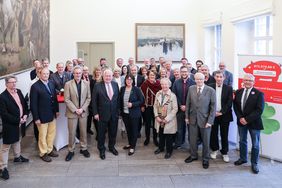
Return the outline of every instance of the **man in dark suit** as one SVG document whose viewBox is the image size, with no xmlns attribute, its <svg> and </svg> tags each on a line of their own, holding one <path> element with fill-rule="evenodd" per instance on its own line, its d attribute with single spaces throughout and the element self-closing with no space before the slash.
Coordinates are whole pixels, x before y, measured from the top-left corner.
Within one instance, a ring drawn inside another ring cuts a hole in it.
<svg viewBox="0 0 282 188">
<path fill-rule="evenodd" d="M 103 161 L 105 158 L 105 145 L 104 147 L 106 129 L 108 129 L 108 138 L 109 140 L 108 145 L 109 151 L 115 155 L 118 155 L 118 151 L 115 149 L 117 130 L 118 119 L 119 99 L 119 89 L 118 84 L 114 81 L 112 81 L 113 76 L 113 72 L 109 69 L 105 69 L 103 73 L 103 81 L 95 84 L 93 91 L 92 99 L 93 111 L 94 118 L 98 121 L 98 144 L 97 146 L 100 153 L 100 157 Z"/>
<path fill-rule="evenodd" d="M 59 114 L 59 108 L 54 84 L 52 82 L 48 81 L 50 72 L 49 72 L 48 68 L 43 68 L 40 73 L 40 78 L 37 82 L 32 85 L 30 93 L 30 106 L 34 121 L 38 128 L 39 132 L 39 138 L 38 143 L 40 154 L 41 159 L 46 162 L 50 162 L 53 160 L 49 157 L 58 157 L 57 153 L 53 147 L 53 143 L 55 138 L 56 132 L 56 118 Z"/>
<path fill-rule="evenodd" d="M 240 140 L 240 158 L 234 164 L 237 166 L 242 164 L 247 163 L 248 157 L 247 158 L 248 153 L 247 134 L 249 132 L 251 136 L 252 143 L 251 158 L 251 166 L 252 170 L 255 174 L 259 173 L 258 163 L 259 157 L 259 151 L 260 133 L 263 128 L 263 125 L 261 117 L 264 109 L 264 94 L 260 91 L 254 88 L 255 77 L 251 74 L 245 74 L 243 78 L 244 88 L 237 90 L 235 94 L 234 105 L 234 110 L 236 114 Z"/>
<path fill-rule="evenodd" d="M 215 115 L 216 109 L 216 95 L 214 89 L 204 84 L 205 76 L 201 73 L 195 73 L 195 79 L 196 85 L 190 86 L 188 93 L 186 105 L 186 114 L 185 112 L 186 119 L 186 123 L 189 124 L 189 138 L 191 150 L 191 154 L 185 161 L 186 163 L 190 163 L 193 161 L 198 159 L 198 143 L 197 145 L 198 134 L 199 132 L 202 139 L 203 144 L 202 149 L 203 147 L 202 154 L 202 164 L 204 169 L 207 169 L 209 166 L 209 161 L 210 155 L 209 157 L 210 137 L 211 127 L 214 122 Z"/>
<path fill-rule="evenodd" d="M 71 80 L 71 74 L 68 73 L 64 71 L 64 64 L 60 62 L 61 63 L 57 63 L 56 67 L 57 71 L 54 73 L 50 75 L 50 81 L 52 81 L 54 83 L 57 94 L 58 93 L 63 89 L 66 82 L 70 80 Z"/>
<path fill-rule="evenodd" d="M 27 104 L 22 93 L 19 89 L 16 89 L 16 84 L 17 80 L 15 76 L 9 76 L 5 78 L 6 90 L 0 94 L 0 115 L 2 119 L 3 131 L 3 142 L 0 153 L 3 157 L 0 157 L 0 169 L 1 177 L 5 180 L 9 179 L 9 173 L 7 169 L 8 165 L 8 161 L 9 151 L 10 147 L 12 147 L 14 151 L 14 162 L 29 162 L 29 159 L 25 158 L 21 155 L 21 148 L 20 143 L 21 139 L 20 137 L 25 135 L 25 125 L 27 118 L 28 113 L 28 109 Z"/>
<path fill-rule="evenodd" d="M 176 80 L 174 84 L 173 85 L 172 90 L 175 94 L 177 98 L 178 108 L 179 108 L 177 114 L 177 131 L 174 148 L 176 149 L 180 147 L 185 141 L 186 126 L 185 117 L 186 101 L 187 95 L 189 88 L 191 85 L 195 85 L 195 82 L 189 78 L 189 70 L 187 66 L 181 66 L 180 70 L 181 78 L 181 79 Z"/>
<path fill-rule="evenodd" d="M 233 87 L 233 74 L 227 70 L 226 71 L 226 66 L 224 62 L 220 62 L 219 64 L 219 68 L 222 72 L 223 70 L 224 76 L 225 74 L 224 84 L 228 85 L 232 87 Z"/>
<path fill-rule="evenodd" d="M 92 105 L 90 104 L 88 109 L 89 111 L 87 119 L 87 134 L 88 132 L 91 136 L 92 135 L 95 133 L 91 130 L 92 120 L 93 118 Z M 91 87 L 90 82 L 93 81 L 93 77 L 90 73 L 89 75 L 89 68 L 87 66 L 83 66 L 82 78 L 81 79 L 87 82 L 90 86 L 91 89 Z M 92 95 L 92 90 L 90 90 L 90 91 Z M 79 129 L 79 126 L 78 127 Z"/>
<path fill-rule="evenodd" d="M 199 70 L 203 75 L 204 73 L 205 79 L 204 83 L 207 85 L 209 85 L 216 82 L 214 78 L 210 73 L 209 67 L 208 66 L 204 64 L 205 65 L 202 65 L 199 69 Z"/>
<path fill-rule="evenodd" d="M 37 70 L 36 72 L 37 69 L 42 67 L 42 65 L 40 61 L 36 59 L 36 60 L 33 61 L 33 64 L 34 68 L 30 73 L 30 78 L 31 80 L 35 79 L 37 75 Z"/>
<path fill-rule="evenodd" d="M 216 105 L 216 115 L 215 120 L 213 126 L 212 124 L 211 135 L 210 146 L 212 151 L 210 155 L 212 159 L 216 159 L 216 157 L 218 153 L 219 148 L 218 131 L 219 126 L 220 128 L 221 144 L 222 148 L 220 151 L 225 162 L 229 162 L 228 149 L 228 138 L 229 124 L 232 120 L 233 122 L 232 111 L 232 106 L 233 98 L 232 87 L 227 85 L 223 84 L 224 80 L 224 73 L 219 70 L 214 72 L 214 77 L 216 81 L 217 82 L 210 85 L 210 86 L 215 89 L 216 93 L 217 102 Z"/>
</svg>

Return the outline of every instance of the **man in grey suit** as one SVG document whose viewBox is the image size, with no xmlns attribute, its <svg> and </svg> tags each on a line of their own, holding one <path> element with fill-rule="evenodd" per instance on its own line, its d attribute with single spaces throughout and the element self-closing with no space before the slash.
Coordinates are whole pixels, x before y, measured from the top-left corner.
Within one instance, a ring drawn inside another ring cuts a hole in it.
<svg viewBox="0 0 282 188">
<path fill-rule="evenodd" d="M 207 169 L 209 166 L 209 151 L 210 141 L 211 127 L 214 121 L 216 109 L 216 94 L 214 89 L 204 84 L 205 76 L 201 73 L 195 73 L 195 79 L 196 85 L 190 86 L 186 102 L 186 112 L 185 114 L 186 118 L 186 122 L 189 126 L 189 131 L 191 155 L 185 160 L 186 163 L 190 163 L 193 161 L 198 159 L 198 153 L 197 155 L 198 147 L 197 141 L 199 130 L 203 143 L 203 147 L 202 158 L 203 162 L 202 164 L 204 169 Z"/>
<path fill-rule="evenodd" d="M 56 67 L 57 71 L 53 74 L 50 75 L 50 80 L 54 83 L 55 87 L 57 93 L 59 93 L 61 89 L 64 89 L 64 86 L 67 81 L 71 80 L 71 74 L 68 73 L 64 71 L 64 64 L 60 62 L 61 63 L 57 63 Z"/>
</svg>

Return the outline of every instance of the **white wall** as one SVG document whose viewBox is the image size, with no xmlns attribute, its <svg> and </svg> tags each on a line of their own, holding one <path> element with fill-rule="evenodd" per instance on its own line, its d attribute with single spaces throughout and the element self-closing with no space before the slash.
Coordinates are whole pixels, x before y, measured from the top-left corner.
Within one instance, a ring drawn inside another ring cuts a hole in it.
<svg viewBox="0 0 282 188">
<path fill-rule="evenodd" d="M 51 61 L 54 63 L 76 57 L 76 42 L 115 42 L 115 56 L 124 58 L 126 60 L 130 57 L 135 57 L 135 23 L 186 23 L 186 55 L 193 63 L 198 57 L 198 40 L 199 25 L 198 18 L 197 1 L 189 0 L 175 0 L 171 1 L 157 0 L 121 0 L 117 1 L 109 0 L 59 0 L 51 0 L 51 22 L 50 26 L 51 32 L 50 46 L 51 50 Z"/>
</svg>

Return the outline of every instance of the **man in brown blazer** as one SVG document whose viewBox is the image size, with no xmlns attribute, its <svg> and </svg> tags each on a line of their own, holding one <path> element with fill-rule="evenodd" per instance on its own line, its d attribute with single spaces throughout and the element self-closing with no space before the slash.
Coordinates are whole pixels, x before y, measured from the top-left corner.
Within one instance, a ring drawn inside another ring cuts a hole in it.
<svg viewBox="0 0 282 188">
<path fill-rule="evenodd" d="M 80 153 L 84 155 L 87 158 L 91 156 L 87 149 L 87 124 L 88 108 L 91 98 L 91 94 L 90 87 L 87 81 L 81 79 L 82 73 L 82 69 L 80 66 L 76 66 L 73 70 L 74 79 L 69 81 L 65 84 L 64 91 L 64 96 L 66 107 L 66 116 L 68 119 L 69 141 L 68 147 L 69 151 L 65 159 L 66 161 L 70 161 L 74 155 L 75 145 L 75 136 L 77 125 L 79 125 L 80 135 L 80 140 L 81 148 Z"/>
</svg>

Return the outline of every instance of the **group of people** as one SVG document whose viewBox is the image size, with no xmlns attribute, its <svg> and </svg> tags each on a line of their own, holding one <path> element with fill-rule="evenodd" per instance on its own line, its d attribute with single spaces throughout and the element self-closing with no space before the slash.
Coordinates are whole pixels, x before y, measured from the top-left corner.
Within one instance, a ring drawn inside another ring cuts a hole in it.
<svg viewBox="0 0 282 188">
<path fill-rule="evenodd" d="M 263 93 L 254 88 L 255 77 L 250 74 L 245 74 L 243 79 L 244 87 L 233 93 L 233 74 L 226 70 L 224 62 L 219 63 L 219 69 L 211 75 L 208 67 L 200 59 L 196 63 L 196 68 L 185 58 L 181 58 L 181 67 L 172 69 L 172 62 L 160 57 L 158 66 L 154 58 L 144 60 L 144 64 L 139 68 L 134 62 L 134 58 L 130 58 L 125 66 L 122 58 L 117 59 L 115 68 L 113 70 L 108 66 L 105 58 L 100 58 L 100 64 L 93 71 L 93 75 L 89 74 L 89 69 L 81 58 L 64 63 L 57 63 L 56 67 L 57 71 L 53 73 L 49 68 L 49 59 L 37 60 L 33 61 L 35 69 L 29 74 L 32 81 L 27 101 L 21 92 L 16 86 L 17 78 L 12 75 L 5 77 L 6 90 L 0 96 L 0 114 L 3 124 L 3 143 L 0 158 L 1 177 L 9 180 L 9 174 L 7 168 L 9 150 L 12 145 L 15 155 L 14 162 L 29 162 L 29 160 L 21 155 L 20 142 L 25 133 L 25 125 L 30 108 L 33 119 L 35 137 L 38 143 L 39 153 L 40 158 L 46 162 L 51 162 L 52 158 L 60 156 L 53 145 L 56 134 L 56 118 L 63 115 L 67 116 L 68 132 L 68 153 L 64 160 L 69 161 L 74 157 L 76 135 L 79 134 L 80 152 L 84 157 L 89 158 L 90 154 L 87 148 L 87 133 L 94 134 L 91 128 L 92 122 L 94 122 L 99 156 L 103 161 L 106 157 L 106 148 L 105 144 L 106 132 L 108 135 L 108 149 L 114 156 L 120 153 L 115 149 L 118 126 L 123 134 L 126 130 L 128 142 L 123 148 L 131 157 L 135 152 L 137 140 L 141 135 L 142 124 L 145 128 L 145 137 L 144 146 L 149 145 L 152 131 L 153 144 L 158 148 L 154 151 L 155 155 L 165 152 L 164 158 L 169 159 L 174 151 L 182 147 L 186 140 L 186 132 L 188 132 L 188 142 L 190 146 L 190 156 L 184 160 L 186 164 L 198 159 L 198 145 L 202 143 L 202 165 L 205 169 L 209 168 L 209 158 L 215 159 L 220 152 L 224 161 L 229 163 L 228 148 L 228 137 L 229 123 L 233 121 L 232 112 L 232 103 L 237 117 L 237 121 L 240 139 L 240 158 L 233 164 L 240 165 L 248 162 L 247 132 L 250 132 L 252 142 L 251 159 L 251 168 L 254 173 L 258 173 L 259 146 L 260 132 L 263 127 L 261 117 L 264 106 L 264 98 Z M 59 112 L 58 95 L 64 95 L 64 102 L 66 106 L 66 112 Z M 219 145 L 218 131 L 220 128 L 221 151 Z"/>
</svg>

